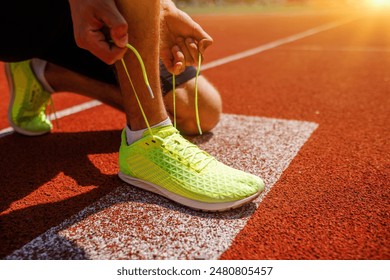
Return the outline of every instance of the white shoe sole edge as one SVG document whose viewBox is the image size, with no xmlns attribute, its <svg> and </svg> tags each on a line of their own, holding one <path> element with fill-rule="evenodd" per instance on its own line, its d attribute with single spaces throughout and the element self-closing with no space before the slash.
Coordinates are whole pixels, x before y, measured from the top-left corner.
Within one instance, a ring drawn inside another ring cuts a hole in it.
<svg viewBox="0 0 390 280">
<path fill-rule="evenodd" d="M 258 197 L 263 190 L 262 188 L 258 193 L 251 196 L 241 200 L 229 202 L 214 203 L 210 203 L 193 200 L 176 194 L 168 191 L 165 189 L 152 183 L 143 180 L 128 176 L 121 172 L 119 172 L 118 175 L 122 180 L 129 184 L 140 188 L 160 195 L 167 198 L 180 204 L 196 210 L 201 210 L 207 212 L 219 212 L 226 211 L 237 208 L 252 201 Z"/>
</svg>

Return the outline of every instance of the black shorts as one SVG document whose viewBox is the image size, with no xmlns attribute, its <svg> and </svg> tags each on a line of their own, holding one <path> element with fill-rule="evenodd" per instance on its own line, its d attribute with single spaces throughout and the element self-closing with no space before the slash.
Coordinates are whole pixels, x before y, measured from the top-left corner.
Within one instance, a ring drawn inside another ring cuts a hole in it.
<svg viewBox="0 0 390 280">
<path fill-rule="evenodd" d="M 113 66 L 106 64 L 86 50 L 79 48 L 75 42 L 73 32 L 73 27 L 68 0 L 14 0 L 2 2 L 2 9 L 3 13 L 0 17 L 0 28 L 2 32 L 0 42 L 0 61 L 11 62 L 21 61 L 33 58 L 39 58 L 100 81 L 112 84 L 117 84 L 116 76 L 114 72 Z M 160 64 L 160 74 L 163 93 L 169 92 L 172 88 L 172 75 Z M 195 77 L 196 72 L 193 67 L 188 67 L 185 72 L 177 76 L 177 85 L 181 84 Z"/>
</svg>

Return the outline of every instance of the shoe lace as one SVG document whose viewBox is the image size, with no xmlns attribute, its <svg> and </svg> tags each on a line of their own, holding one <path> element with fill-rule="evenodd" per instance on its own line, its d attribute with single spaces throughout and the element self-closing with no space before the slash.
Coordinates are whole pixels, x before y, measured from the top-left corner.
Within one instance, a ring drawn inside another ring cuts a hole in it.
<svg viewBox="0 0 390 280">
<path fill-rule="evenodd" d="M 152 137 L 154 137 L 153 133 L 143 108 L 136 91 L 129 72 L 123 58 L 122 57 L 121 62 L 124 69 L 129 82 L 135 95 L 137 102 L 146 125 L 149 132 Z M 202 134 L 200 123 L 199 113 L 198 106 L 198 77 L 200 72 L 201 60 L 202 57 L 199 51 L 198 64 L 195 80 L 195 106 L 196 120 L 198 128 L 200 134 Z M 142 72 L 145 84 L 150 94 L 151 98 L 154 98 L 154 95 L 149 83 L 147 73 L 141 56 L 137 50 L 130 44 L 125 45 L 135 54 L 138 60 L 141 67 Z M 172 75 L 173 90 L 174 126 L 176 129 L 176 81 L 175 74 Z"/>
<path fill-rule="evenodd" d="M 215 158 L 211 156 L 206 152 L 200 149 L 195 145 L 190 142 L 184 138 L 177 132 L 159 140 L 162 141 L 162 147 L 172 154 L 176 155 L 178 160 L 186 163 L 197 171 L 199 172 L 205 168 L 209 164 L 215 160 Z M 158 136 L 155 137 L 159 138 Z"/>
<path fill-rule="evenodd" d="M 200 52 L 198 52 L 198 62 L 196 74 L 195 79 L 195 111 L 197 127 L 200 135 L 202 135 L 202 130 L 200 124 L 199 110 L 198 101 L 198 79 L 200 72 L 201 64 L 202 60 L 202 56 Z M 172 88 L 173 98 L 173 110 L 174 126 L 176 129 L 176 79 L 175 74 L 172 74 L 172 82 L 173 90 Z"/>
<path fill-rule="evenodd" d="M 129 72 L 125 63 L 124 59 L 122 57 L 121 62 L 129 82 L 135 95 L 138 105 L 144 120 L 149 132 L 152 136 L 153 138 L 153 133 L 148 121 L 148 120 L 144 111 L 141 103 L 138 96 L 137 91 L 136 91 Z M 151 98 L 154 98 L 154 95 L 149 83 L 146 70 L 143 62 L 142 58 L 139 53 L 132 45 L 128 44 L 126 46 L 135 54 L 140 64 L 145 84 L 147 87 L 151 96 Z"/>
</svg>

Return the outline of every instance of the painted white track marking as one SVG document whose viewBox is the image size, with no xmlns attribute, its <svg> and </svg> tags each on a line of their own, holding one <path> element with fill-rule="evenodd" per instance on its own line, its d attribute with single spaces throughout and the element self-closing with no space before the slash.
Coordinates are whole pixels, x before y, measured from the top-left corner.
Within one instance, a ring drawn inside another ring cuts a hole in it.
<svg viewBox="0 0 390 280">
<path fill-rule="evenodd" d="M 49 120 L 54 120 L 57 116 L 57 120 L 58 119 L 74 114 L 75 114 L 100 105 L 102 104 L 101 102 L 96 100 L 92 100 L 81 104 L 76 105 L 60 111 L 56 112 L 56 117 L 54 113 L 49 115 Z M 13 128 L 9 127 L 4 129 L 0 130 L 0 138 L 9 135 L 14 132 Z"/>
<path fill-rule="evenodd" d="M 283 38 L 277 40 L 239 53 L 216 60 L 206 64 L 202 66 L 202 70 L 213 68 L 222 65 L 251 56 L 255 55 L 268 50 L 302 39 L 325 31 L 344 25 L 358 19 L 354 17 L 339 21 L 330 23 L 312 28 L 308 30 Z"/>
<path fill-rule="evenodd" d="M 318 125 L 310 122 L 284 120 L 236 115 L 223 115 L 220 123 L 211 134 L 207 134 L 192 139 L 196 144 L 213 155 L 222 162 L 233 167 L 258 175 L 263 178 L 266 184 L 266 190 L 255 202 L 238 209 L 222 213 L 206 213 L 195 211 L 179 205 L 159 196 L 123 183 L 117 189 L 56 227 L 50 229 L 7 257 L 9 259 L 176 259 L 217 259 L 231 244 L 236 235 L 240 232 L 263 198 L 270 190 Z"/>
<path fill-rule="evenodd" d="M 323 51 L 332 52 L 356 52 L 375 53 L 388 53 L 390 52 L 390 48 L 380 47 L 376 47 L 354 46 L 344 46 L 346 47 L 338 46 L 327 46 L 307 45 L 301 45 L 303 46 L 284 47 L 279 50 L 287 50 L 302 51 L 325 52 Z"/>
</svg>

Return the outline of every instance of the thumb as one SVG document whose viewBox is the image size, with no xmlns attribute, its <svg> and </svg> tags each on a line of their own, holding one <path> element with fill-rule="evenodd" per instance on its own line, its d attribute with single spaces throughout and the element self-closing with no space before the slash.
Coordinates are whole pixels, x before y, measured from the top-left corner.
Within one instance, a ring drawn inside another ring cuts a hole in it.
<svg viewBox="0 0 390 280">
<path fill-rule="evenodd" d="M 128 42 L 128 35 L 127 30 L 128 32 L 127 22 L 119 24 L 113 26 L 110 30 L 110 34 L 111 38 L 118 47 L 122 48 L 126 47 L 126 46 Z"/>
<path fill-rule="evenodd" d="M 205 32 L 199 24 L 195 23 L 194 25 L 193 32 L 193 38 L 195 38 L 198 42 L 198 50 L 203 54 L 204 52 L 208 47 L 212 45 L 213 41 L 212 37 L 206 32 Z"/>
<path fill-rule="evenodd" d="M 202 55 L 208 47 L 212 45 L 213 41 L 211 38 L 206 38 L 208 39 L 202 39 L 198 44 L 199 51 Z"/>
<path fill-rule="evenodd" d="M 119 13 L 119 11 L 115 9 L 116 10 L 112 9 L 111 13 L 107 13 L 107 17 L 103 19 L 104 22 L 108 27 L 110 31 L 110 36 L 115 45 L 121 48 L 124 48 L 128 42 L 128 25 L 126 21 L 123 16 Z"/>
</svg>

